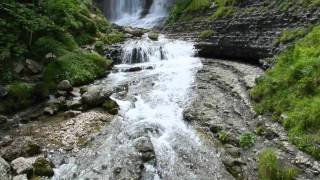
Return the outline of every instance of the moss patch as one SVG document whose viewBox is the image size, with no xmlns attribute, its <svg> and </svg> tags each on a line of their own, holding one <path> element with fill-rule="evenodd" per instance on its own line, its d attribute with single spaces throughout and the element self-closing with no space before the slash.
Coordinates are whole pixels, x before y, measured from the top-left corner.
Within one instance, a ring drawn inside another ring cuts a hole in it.
<svg viewBox="0 0 320 180">
<path fill-rule="evenodd" d="M 50 162 L 48 162 L 45 158 L 41 157 L 37 159 L 33 165 L 33 176 L 39 176 L 52 177 L 54 174 L 54 172 Z"/>
</svg>

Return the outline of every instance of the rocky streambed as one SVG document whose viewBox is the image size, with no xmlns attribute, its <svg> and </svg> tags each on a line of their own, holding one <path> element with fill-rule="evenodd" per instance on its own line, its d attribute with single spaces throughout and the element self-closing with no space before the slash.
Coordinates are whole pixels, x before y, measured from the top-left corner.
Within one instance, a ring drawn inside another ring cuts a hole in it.
<svg viewBox="0 0 320 180">
<path fill-rule="evenodd" d="M 288 142 L 288 137 L 285 131 L 281 125 L 271 120 L 270 117 L 259 116 L 253 111 L 252 104 L 249 97 L 249 91 L 255 84 L 255 79 L 264 73 L 260 68 L 253 65 L 214 59 L 202 59 L 203 67 L 197 74 L 195 86 L 195 95 L 192 103 L 184 113 L 185 120 L 192 124 L 200 133 L 204 133 L 208 139 L 212 140 L 214 145 L 219 153 L 225 167 L 236 179 L 258 179 L 258 158 L 262 150 L 269 147 L 275 149 L 279 158 L 282 163 L 290 166 L 299 168 L 301 173 L 297 179 L 317 179 L 320 174 L 320 165 L 319 161 L 315 161 L 312 157 L 300 151 L 293 145 Z M 254 143 L 249 147 L 244 147 L 241 137 L 245 134 L 251 134 L 255 137 Z"/>
</svg>

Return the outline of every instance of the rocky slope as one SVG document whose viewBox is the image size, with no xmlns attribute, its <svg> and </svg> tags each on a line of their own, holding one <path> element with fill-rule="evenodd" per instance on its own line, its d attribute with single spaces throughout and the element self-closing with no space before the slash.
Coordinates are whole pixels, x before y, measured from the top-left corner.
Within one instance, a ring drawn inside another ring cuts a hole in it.
<svg viewBox="0 0 320 180">
<path fill-rule="evenodd" d="M 168 24 L 162 29 L 176 37 L 182 36 L 187 36 L 190 38 L 198 38 L 201 32 L 210 30 L 213 34 L 200 40 L 198 45 L 199 51 L 199 55 L 205 57 L 211 57 L 225 59 L 233 59 L 245 61 L 257 62 L 262 59 L 270 57 L 283 50 L 285 46 L 277 43 L 277 39 L 284 30 L 299 28 L 305 28 L 313 24 L 319 23 L 320 17 L 320 8 L 316 7 L 291 7 L 285 10 L 279 9 L 277 1 L 257 0 L 252 0 L 241 3 L 236 3 L 233 14 L 216 18 L 212 21 L 212 17 L 219 7 L 219 4 L 213 3 L 209 9 L 192 12 L 183 15 L 177 22 Z"/>
</svg>

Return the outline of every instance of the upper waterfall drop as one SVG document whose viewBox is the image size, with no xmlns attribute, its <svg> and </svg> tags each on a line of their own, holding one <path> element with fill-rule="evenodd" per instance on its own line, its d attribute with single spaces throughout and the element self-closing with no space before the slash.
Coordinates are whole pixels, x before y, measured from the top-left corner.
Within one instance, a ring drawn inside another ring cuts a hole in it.
<svg viewBox="0 0 320 180">
<path fill-rule="evenodd" d="M 106 16 L 113 22 L 117 24 L 122 25 L 137 27 L 147 28 L 151 28 L 157 25 L 163 21 L 167 15 L 169 7 L 174 0 L 104 0 L 100 0 L 100 4 Z"/>
</svg>

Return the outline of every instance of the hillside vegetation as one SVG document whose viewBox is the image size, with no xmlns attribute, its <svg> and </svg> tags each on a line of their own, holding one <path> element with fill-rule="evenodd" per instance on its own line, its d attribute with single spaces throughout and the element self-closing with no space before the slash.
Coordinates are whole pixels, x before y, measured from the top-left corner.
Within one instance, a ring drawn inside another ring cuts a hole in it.
<svg viewBox="0 0 320 180">
<path fill-rule="evenodd" d="M 81 46 L 88 44 L 98 43 L 111 44 L 122 40 L 122 34 L 113 29 L 106 19 L 91 0 L 50 0 L 42 1 L 10 0 L 0 1 L 0 9 L 1 13 L 0 22 L 0 84 L 5 85 L 10 90 L 8 94 L 0 105 L 0 112 L 5 112 L 12 111 L 26 107 L 32 102 L 36 101 L 34 94 L 39 93 L 44 95 L 48 92 L 55 89 L 55 85 L 60 81 L 64 79 L 69 80 L 74 85 L 79 85 L 93 81 L 96 78 L 104 75 L 105 68 L 111 65 L 111 61 L 104 58 L 97 53 L 87 52 L 80 50 Z M 14 104 L 16 97 L 24 97 L 20 104 Z M 28 91 L 20 91 L 19 87 L 29 86 Z M 30 67 L 35 69 L 30 71 L 27 66 L 28 62 Z"/>
</svg>

